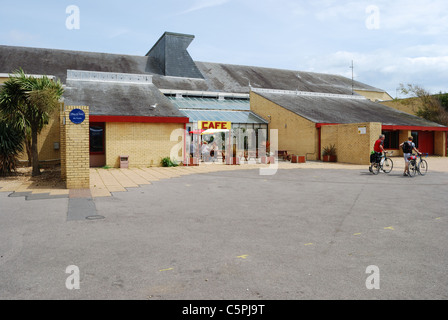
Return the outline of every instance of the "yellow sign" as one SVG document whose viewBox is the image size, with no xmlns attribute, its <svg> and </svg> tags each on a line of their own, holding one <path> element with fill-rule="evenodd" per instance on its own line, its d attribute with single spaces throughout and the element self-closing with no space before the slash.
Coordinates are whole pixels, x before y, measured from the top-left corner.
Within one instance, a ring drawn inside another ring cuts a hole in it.
<svg viewBox="0 0 448 320">
<path fill-rule="evenodd" d="M 197 123 L 200 130 L 218 129 L 227 130 L 231 130 L 231 122 L 227 122 L 211 121 L 201 121 Z"/>
</svg>

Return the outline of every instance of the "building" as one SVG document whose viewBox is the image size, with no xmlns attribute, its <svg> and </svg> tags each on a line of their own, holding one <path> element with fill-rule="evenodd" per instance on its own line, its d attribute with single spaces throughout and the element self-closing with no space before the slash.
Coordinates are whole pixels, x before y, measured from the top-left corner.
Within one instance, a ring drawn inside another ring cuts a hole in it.
<svg viewBox="0 0 448 320">
<path fill-rule="evenodd" d="M 21 67 L 27 74 L 48 75 L 60 79 L 65 85 L 65 106 L 89 106 L 90 166 L 119 166 L 120 156 L 127 155 L 131 166 L 158 166 L 162 158 L 171 155 L 173 148 L 180 146 L 178 157 L 184 161 L 188 146 L 193 137 L 186 136 L 197 128 L 199 121 L 231 121 L 233 133 L 255 130 L 255 141 L 251 143 L 257 146 L 262 138 L 258 130 L 277 129 L 279 136 L 279 149 L 286 150 L 291 154 L 306 155 L 309 160 L 319 160 L 323 147 L 333 141 L 341 151 L 346 142 L 352 138 L 350 134 L 345 135 L 344 126 L 351 125 L 358 130 L 364 123 L 372 136 L 382 132 L 387 135 L 387 148 L 398 149 L 397 143 L 418 131 L 420 148 L 434 154 L 446 156 L 446 128 L 374 102 L 391 99 L 385 91 L 339 75 L 194 61 L 186 50 L 195 36 L 166 32 L 149 51 L 145 56 L 138 56 L 23 47 L 0 46 L 0 83 L 5 81 L 9 73 Z M 39 149 L 41 161 L 52 161 L 64 158 L 60 146 L 63 135 L 59 114 L 55 116 L 49 125 L 40 136 Z M 362 148 L 354 145 L 338 161 L 365 164 L 371 147 L 371 140 L 361 139 Z M 235 141 L 240 147 L 245 148 L 247 142 Z M 176 136 L 175 131 L 185 133 Z"/>
<path fill-rule="evenodd" d="M 385 134 L 386 138 L 385 145 L 386 150 L 394 151 L 395 155 L 404 155 L 398 145 L 412 135 L 416 137 L 415 141 L 419 144 L 420 151 L 435 155 L 446 156 L 446 135 L 448 128 L 443 126 L 392 108 L 371 101 L 363 96 L 291 91 L 285 91 L 265 89 L 254 89 L 251 94 L 251 107 L 253 111 L 270 121 L 269 126 L 278 130 L 279 140 L 279 149 L 288 151 L 295 154 L 306 155 L 308 159 L 315 160 L 321 159 L 322 148 L 334 144 L 339 151 L 338 158 L 340 162 L 363 164 L 369 163 L 369 154 L 379 134 Z M 372 134 L 366 144 L 363 138 L 367 134 Z M 350 124 L 352 129 L 343 130 Z M 375 132 L 371 133 L 369 128 L 375 128 Z"/>
</svg>

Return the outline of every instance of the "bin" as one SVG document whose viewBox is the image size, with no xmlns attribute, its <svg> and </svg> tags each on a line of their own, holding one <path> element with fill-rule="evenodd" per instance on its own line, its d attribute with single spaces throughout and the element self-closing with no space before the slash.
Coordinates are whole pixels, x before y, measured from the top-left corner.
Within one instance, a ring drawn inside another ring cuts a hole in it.
<svg viewBox="0 0 448 320">
<path fill-rule="evenodd" d="M 124 169 L 128 169 L 129 167 L 129 156 L 125 156 L 121 155 L 120 158 L 120 168 Z"/>
<path fill-rule="evenodd" d="M 304 156 L 296 155 L 292 155 L 291 162 L 294 163 L 306 163 L 306 157 Z"/>
</svg>

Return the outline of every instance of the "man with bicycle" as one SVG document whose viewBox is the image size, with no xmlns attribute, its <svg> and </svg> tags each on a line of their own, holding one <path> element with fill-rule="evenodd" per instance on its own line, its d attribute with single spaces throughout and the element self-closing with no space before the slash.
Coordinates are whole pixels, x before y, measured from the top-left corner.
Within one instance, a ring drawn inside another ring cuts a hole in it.
<svg viewBox="0 0 448 320">
<path fill-rule="evenodd" d="M 378 140 L 375 142 L 374 147 L 374 151 L 375 155 L 374 159 L 377 163 L 385 151 L 384 149 L 384 145 L 385 135 L 381 134 L 383 135 L 380 135 Z M 371 171 L 372 171 L 370 167 L 369 169 Z"/>
<path fill-rule="evenodd" d="M 408 141 L 402 143 L 400 146 L 403 150 L 405 162 L 404 176 L 410 175 L 409 168 L 410 158 L 412 155 L 412 151 L 416 151 L 420 156 L 421 154 L 418 149 L 417 150 L 414 142 L 413 143 L 413 138 L 412 136 L 408 138 Z"/>
</svg>

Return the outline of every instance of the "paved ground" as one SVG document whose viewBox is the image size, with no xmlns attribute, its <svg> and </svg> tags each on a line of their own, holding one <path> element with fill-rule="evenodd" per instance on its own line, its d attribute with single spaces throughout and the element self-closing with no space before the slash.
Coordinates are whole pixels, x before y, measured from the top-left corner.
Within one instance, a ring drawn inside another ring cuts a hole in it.
<svg viewBox="0 0 448 320">
<path fill-rule="evenodd" d="M 220 164 L 202 164 L 198 167 L 156 168 L 107 169 L 90 169 L 90 192 L 88 196 L 93 198 L 104 197 L 111 197 L 112 193 L 121 192 L 125 192 L 130 188 L 136 188 L 141 186 L 150 185 L 155 182 L 159 181 L 193 174 L 215 172 L 269 168 L 269 166 L 256 164 L 246 164 L 239 166 L 228 166 Z M 66 190 L 64 184 L 60 181 L 59 177 L 54 177 L 54 174 L 46 181 L 42 179 L 35 181 L 29 178 L 4 178 L 0 179 L 0 192 L 9 192 L 14 197 L 26 197 L 27 200 L 34 200 L 64 198 L 79 198 L 79 190 Z M 279 169 L 336 169 L 359 170 L 366 170 L 368 166 L 360 165 L 354 165 L 335 163 L 325 163 L 317 161 L 313 161 L 302 164 L 294 164 L 287 162 L 281 161 L 277 164 Z M 429 166 L 431 171 L 448 172 L 448 158 L 434 157 L 429 158 Z M 394 158 L 394 172 L 403 172 L 404 168 L 404 161 L 400 158 Z M 81 194 L 85 195 L 85 190 L 81 190 Z"/>
<path fill-rule="evenodd" d="M 426 177 L 405 178 L 397 168 L 391 175 L 372 176 L 362 167 L 348 167 L 323 170 L 312 168 L 321 164 L 314 163 L 307 169 L 283 169 L 273 176 L 260 176 L 258 170 L 219 171 L 205 174 L 194 174 L 156 181 L 149 185 L 112 193 L 112 197 L 86 197 L 28 201 L 21 197 L 8 197 L 8 192 L 0 193 L 0 299 L 354 299 L 448 299 L 447 209 L 448 173 L 431 171 Z M 81 275 L 80 290 L 67 291 L 65 284 L 68 276 L 65 272 L 68 265 L 78 265 Z M 366 268 L 371 265 L 379 266 L 380 274 L 380 290 L 366 290 Z"/>
</svg>

